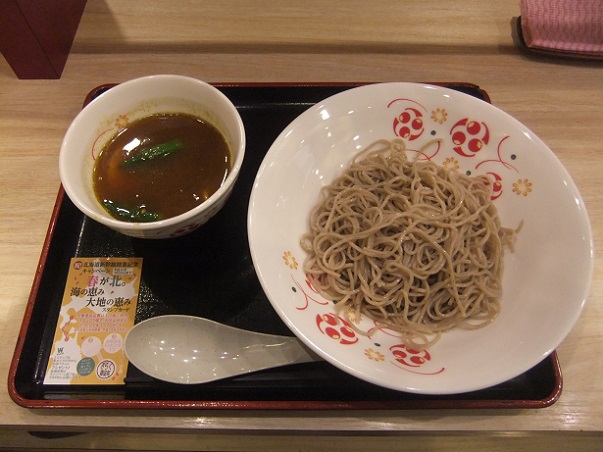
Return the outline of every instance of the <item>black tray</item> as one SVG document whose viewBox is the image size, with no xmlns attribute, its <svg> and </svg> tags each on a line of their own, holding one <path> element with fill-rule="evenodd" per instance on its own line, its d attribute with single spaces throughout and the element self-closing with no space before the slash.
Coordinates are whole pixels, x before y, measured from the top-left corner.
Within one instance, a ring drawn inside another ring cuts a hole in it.
<svg viewBox="0 0 603 452">
<path fill-rule="evenodd" d="M 233 194 L 219 214 L 195 232 L 181 238 L 162 240 L 135 239 L 119 234 L 84 216 L 71 202 L 60 188 L 27 307 L 9 376 L 9 393 L 15 402 L 26 407 L 184 409 L 414 409 L 441 408 L 541 408 L 553 404 L 561 394 L 562 378 L 556 352 L 529 371 L 511 380 L 488 389 L 452 396 L 426 396 L 385 389 L 357 379 L 324 362 L 301 364 L 257 373 L 202 385 L 176 385 L 154 380 L 130 365 L 124 386 L 63 386 L 43 384 L 71 257 L 143 257 L 144 261 L 136 321 L 163 314 L 194 314 L 249 330 L 287 335 L 291 333 L 272 308 L 261 288 L 253 267 L 248 246 L 246 225 L 247 207 L 253 181 L 263 158 L 274 139 L 288 123 L 313 104 L 333 94 L 354 87 L 358 84 L 302 85 L 255 85 L 216 85 L 236 104 L 245 124 L 248 145 L 244 165 Z M 441 84 L 489 101 L 487 93 L 474 84 Z M 112 86 L 104 85 L 91 91 L 84 104 Z"/>
</svg>

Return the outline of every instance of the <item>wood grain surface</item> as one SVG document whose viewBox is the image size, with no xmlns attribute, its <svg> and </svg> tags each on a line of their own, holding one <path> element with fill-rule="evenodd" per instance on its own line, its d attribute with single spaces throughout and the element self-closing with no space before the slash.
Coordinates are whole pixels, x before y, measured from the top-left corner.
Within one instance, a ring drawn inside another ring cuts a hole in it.
<svg viewBox="0 0 603 452">
<path fill-rule="evenodd" d="M 477 83 L 489 93 L 493 104 L 517 118 L 543 139 L 569 171 L 582 194 L 591 219 L 595 246 L 595 266 L 591 291 L 580 320 L 558 349 L 565 384 L 560 400 L 549 408 L 533 410 L 354 412 L 123 412 L 100 410 L 27 410 L 16 405 L 5 390 L 0 392 L 0 446 L 28 448 L 162 450 L 384 450 L 429 449 L 502 450 L 504 446 L 528 450 L 597 449 L 603 430 L 603 259 L 603 201 L 600 193 L 603 170 L 603 64 L 534 56 L 517 47 L 513 20 L 519 13 L 519 3 L 505 0 L 347 1 L 195 1 L 89 0 L 60 80 L 18 80 L 5 60 L 0 60 L 0 329 L 0 377 L 6 378 L 59 184 L 58 153 L 63 136 L 90 89 L 98 85 L 158 73 L 186 74 L 211 82 L 300 82 L 457 81 Z M 47 432 L 79 432 L 76 436 L 48 439 L 49 434 L 32 436 L 28 431 Z"/>
</svg>

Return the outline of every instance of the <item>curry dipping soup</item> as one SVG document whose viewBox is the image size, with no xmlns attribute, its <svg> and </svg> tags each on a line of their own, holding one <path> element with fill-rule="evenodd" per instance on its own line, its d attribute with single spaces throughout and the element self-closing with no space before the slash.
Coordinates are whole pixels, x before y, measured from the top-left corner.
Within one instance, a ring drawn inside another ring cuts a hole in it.
<svg viewBox="0 0 603 452">
<path fill-rule="evenodd" d="M 220 188 L 232 167 L 232 155 L 224 135 L 212 124 L 204 119 L 184 113 L 159 113 L 135 121 L 119 131 L 102 149 L 94 165 L 93 184 L 95 195 L 100 204 L 116 219 L 134 222 L 158 221 L 182 214 L 202 203 Z"/>
</svg>

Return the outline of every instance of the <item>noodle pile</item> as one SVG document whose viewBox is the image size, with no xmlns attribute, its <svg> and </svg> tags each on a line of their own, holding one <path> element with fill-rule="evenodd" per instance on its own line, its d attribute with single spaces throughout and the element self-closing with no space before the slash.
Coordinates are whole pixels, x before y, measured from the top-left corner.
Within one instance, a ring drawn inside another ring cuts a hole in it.
<svg viewBox="0 0 603 452">
<path fill-rule="evenodd" d="M 407 347 L 420 350 L 434 344 L 442 332 L 454 327 L 477 328 L 490 323 L 500 311 L 499 299 L 502 291 L 503 247 L 511 247 L 516 231 L 501 227 L 496 209 L 491 200 L 491 180 L 486 176 L 469 177 L 456 171 L 447 170 L 431 162 L 408 162 L 403 140 L 378 140 L 356 156 L 347 171 L 328 186 L 322 188 L 321 200 L 311 213 L 309 230 L 301 239 L 302 248 L 307 252 L 303 270 L 311 277 L 316 289 L 325 297 L 334 301 L 339 313 L 345 306 L 347 317 L 358 319 L 362 313 L 376 321 L 377 325 L 399 331 Z"/>
</svg>

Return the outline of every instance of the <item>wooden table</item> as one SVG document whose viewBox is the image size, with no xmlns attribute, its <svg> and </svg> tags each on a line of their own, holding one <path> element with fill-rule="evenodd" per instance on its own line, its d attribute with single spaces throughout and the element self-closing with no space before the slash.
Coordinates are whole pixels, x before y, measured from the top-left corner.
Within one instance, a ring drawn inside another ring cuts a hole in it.
<svg viewBox="0 0 603 452">
<path fill-rule="evenodd" d="M 143 1 L 89 0 L 61 80 L 18 80 L 4 60 L 0 61 L 0 297 L 1 312 L 0 375 L 6 377 L 59 184 L 58 153 L 63 135 L 89 89 L 106 82 L 118 82 L 147 74 L 170 73 L 190 75 L 212 82 L 344 82 L 397 81 L 466 81 L 478 84 L 488 91 L 494 104 L 522 121 L 548 144 L 572 175 L 583 196 L 592 223 L 595 246 L 595 268 L 590 296 L 579 322 L 558 349 L 565 385 L 559 402 L 542 410 L 323 412 L 165 412 L 85 410 L 27 410 L 16 405 L 4 390 L 0 394 L 0 446 L 43 448 L 254 450 L 345 450 L 351 448 L 385 450 L 407 447 L 485 449 L 509 445 L 534 449 L 597 448 L 603 431 L 603 325 L 602 199 L 599 192 L 603 163 L 601 118 L 603 111 L 603 68 L 601 64 L 530 56 L 516 47 L 512 20 L 519 15 L 518 3 L 505 0 L 346 1 L 325 3 L 317 0 L 271 2 L 265 1 Z"/>
</svg>

